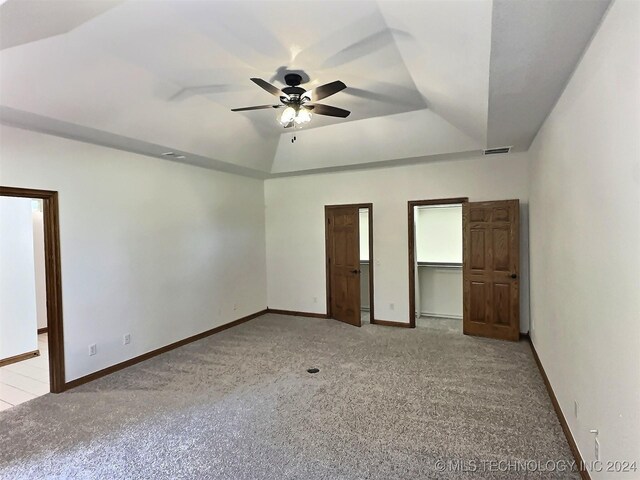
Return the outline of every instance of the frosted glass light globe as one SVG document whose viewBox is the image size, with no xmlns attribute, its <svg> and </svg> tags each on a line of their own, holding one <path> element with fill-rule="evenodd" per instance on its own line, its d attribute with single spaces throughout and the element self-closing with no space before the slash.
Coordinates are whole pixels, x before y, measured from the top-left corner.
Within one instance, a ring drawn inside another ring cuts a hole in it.
<svg viewBox="0 0 640 480">
<path fill-rule="evenodd" d="M 301 124 L 308 123 L 311 119 L 311 113 L 308 109 L 302 108 L 298 111 L 297 117 L 296 115 L 295 119 L 295 123 L 299 125 Z"/>
<path fill-rule="evenodd" d="M 296 110 L 292 107 L 290 106 L 285 108 L 285 109 L 282 113 L 280 118 L 280 122 L 282 125 L 286 125 L 292 122 L 296 117 Z"/>
</svg>

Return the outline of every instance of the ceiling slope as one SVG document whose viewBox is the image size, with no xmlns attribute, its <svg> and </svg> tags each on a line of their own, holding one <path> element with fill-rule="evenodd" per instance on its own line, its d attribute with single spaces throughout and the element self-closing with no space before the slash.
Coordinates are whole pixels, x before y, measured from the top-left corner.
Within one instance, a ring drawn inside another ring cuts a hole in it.
<svg viewBox="0 0 640 480">
<path fill-rule="evenodd" d="M 568 1 L 546 0 L 526 1 L 494 0 L 492 27 L 490 84 L 489 89 L 489 112 L 488 147 L 513 146 L 515 150 L 527 150 L 541 126 L 560 96 L 606 12 L 611 0 L 594 0 Z"/>
<path fill-rule="evenodd" d="M 8 0 L 0 3 L 0 50 L 35 41 L 68 32 L 85 22 L 99 15 L 122 2 L 124 0 L 94 0 L 81 2 L 72 0 L 28 0 Z"/>
</svg>

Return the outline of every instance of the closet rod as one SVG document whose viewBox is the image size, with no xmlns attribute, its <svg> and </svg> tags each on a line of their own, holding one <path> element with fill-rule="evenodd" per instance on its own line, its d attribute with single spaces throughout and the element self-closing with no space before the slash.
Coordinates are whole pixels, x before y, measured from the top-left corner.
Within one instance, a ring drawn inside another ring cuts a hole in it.
<svg viewBox="0 0 640 480">
<path fill-rule="evenodd" d="M 418 267 L 425 267 L 448 268 L 462 268 L 463 264 L 462 263 L 444 262 L 418 262 Z"/>
</svg>

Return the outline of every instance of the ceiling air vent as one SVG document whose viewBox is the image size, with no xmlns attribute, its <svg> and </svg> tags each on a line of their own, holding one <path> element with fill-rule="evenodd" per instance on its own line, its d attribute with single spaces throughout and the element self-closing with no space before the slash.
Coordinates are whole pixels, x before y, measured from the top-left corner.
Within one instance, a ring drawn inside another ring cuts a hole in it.
<svg viewBox="0 0 640 480">
<path fill-rule="evenodd" d="M 487 149 L 484 150 L 484 155 L 503 154 L 509 153 L 512 147 L 508 146 L 509 147 L 503 147 Z"/>
<path fill-rule="evenodd" d="M 167 152 L 160 154 L 165 157 L 179 159 L 184 159 L 186 158 L 184 155 L 178 154 L 174 152 Z"/>
</svg>

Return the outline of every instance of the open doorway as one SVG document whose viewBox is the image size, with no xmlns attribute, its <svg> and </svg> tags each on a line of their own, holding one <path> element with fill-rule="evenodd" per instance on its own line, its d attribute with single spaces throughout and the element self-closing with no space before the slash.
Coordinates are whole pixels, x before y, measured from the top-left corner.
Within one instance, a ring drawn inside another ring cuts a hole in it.
<svg viewBox="0 0 640 480">
<path fill-rule="evenodd" d="M 372 322 L 374 318 L 373 263 L 373 204 L 325 205 L 326 274 L 327 302 L 327 316 L 356 326 Z"/>
<path fill-rule="evenodd" d="M 10 197 L 0 197 L 0 405 L 1 411 L 49 392 L 48 350 L 45 278 L 44 230 L 41 199 Z"/>
<path fill-rule="evenodd" d="M 57 192 L 6 187 L 0 187 L 0 409 L 6 409 L 50 392 L 63 392 L 65 387 L 62 318 Z"/>
<path fill-rule="evenodd" d="M 519 339 L 519 203 L 518 199 L 497 201 L 469 202 L 467 198 L 408 201 L 409 238 L 408 247 L 409 269 L 409 325 L 414 328 L 417 324 L 433 328 L 451 330 L 469 335 L 516 341 Z M 462 320 L 458 319 L 460 305 L 462 305 Z"/>
<path fill-rule="evenodd" d="M 410 323 L 412 327 L 419 326 L 459 333 L 463 333 L 463 204 L 467 202 L 466 198 L 413 201 L 409 201 L 409 221 Z"/>
<path fill-rule="evenodd" d="M 359 208 L 359 238 L 360 248 L 359 252 L 360 264 L 361 318 L 361 324 L 367 324 L 371 323 L 372 299 L 371 295 L 373 278 L 371 274 L 373 267 L 370 261 L 370 240 L 369 229 L 371 210 L 370 208 Z"/>
</svg>

